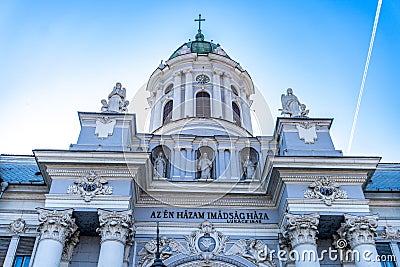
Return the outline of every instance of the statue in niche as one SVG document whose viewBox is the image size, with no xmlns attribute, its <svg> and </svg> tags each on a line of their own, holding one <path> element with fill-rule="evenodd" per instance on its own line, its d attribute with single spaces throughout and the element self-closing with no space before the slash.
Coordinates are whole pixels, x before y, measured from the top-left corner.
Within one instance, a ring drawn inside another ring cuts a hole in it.
<svg viewBox="0 0 400 267">
<path fill-rule="evenodd" d="M 154 163 L 155 163 L 155 166 L 156 176 L 159 177 L 165 178 L 166 176 L 166 171 L 167 163 L 164 156 L 163 152 L 160 151 L 157 156 Z"/>
<path fill-rule="evenodd" d="M 245 180 L 248 179 L 252 179 L 254 175 L 255 171 L 255 165 L 251 160 L 249 155 L 248 155 L 242 165 L 243 167 L 243 177 Z"/>
<path fill-rule="evenodd" d="M 126 96 L 126 89 L 122 87 L 121 83 L 118 82 L 111 92 L 108 97 L 108 103 L 105 99 L 101 100 L 102 106 L 101 111 L 104 112 L 118 112 L 116 113 L 122 112 L 126 112 L 127 110 L 127 106 L 129 105 L 129 101 L 125 100 Z"/>
<path fill-rule="evenodd" d="M 212 164 L 211 160 L 208 159 L 207 153 L 203 153 L 199 159 L 197 166 L 197 170 L 201 172 L 200 179 L 211 179 L 211 172 Z"/>
<path fill-rule="evenodd" d="M 282 115 L 290 117 L 305 117 L 308 115 L 309 111 L 310 110 L 306 110 L 306 105 L 300 103 L 300 102 L 297 97 L 293 94 L 293 90 L 290 88 L 287 89 L 287 94 L 281 94 L 282 109 L 278 109 L 280 110 Z"/>
</svg>

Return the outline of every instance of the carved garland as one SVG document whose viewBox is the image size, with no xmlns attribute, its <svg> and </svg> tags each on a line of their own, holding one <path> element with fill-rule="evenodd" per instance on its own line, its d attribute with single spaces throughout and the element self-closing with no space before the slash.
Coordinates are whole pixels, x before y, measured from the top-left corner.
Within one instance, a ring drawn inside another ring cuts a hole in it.
<svg viewBox="0 0 400 267">
<path fill-rule="evenodd" d="M 112 195 L 112 186 L 106 185 L 108 181 L 95 173 L 94 171 L 90 171 L 89 174 L 74 181 L 75 185 L 70 185 L 67 190 L 67 193 L 73 195 L 81 195 L 86 202 L 90 202 L 96 195 Z"/>
<path fill-rule="evenodd" d="M 337 199 L 347 199 L 348 196 L 346 191 L 339 189 L 340 185 L 326 177 L 320 177 L 319 179 L 309 185 L 309 189 L 307 189 L 304 193 L 304 197 L 306 198 L 315 199 L 319 199 L 323 200 L 326 205 L 331 206 L 333 201 Z"/>
</svg>

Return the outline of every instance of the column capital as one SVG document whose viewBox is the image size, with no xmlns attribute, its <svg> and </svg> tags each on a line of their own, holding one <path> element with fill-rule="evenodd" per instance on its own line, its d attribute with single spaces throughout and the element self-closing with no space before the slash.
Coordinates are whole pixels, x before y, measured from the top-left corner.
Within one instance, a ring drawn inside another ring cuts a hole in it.
<svg viewBox="0 0 400 267">
<path fill-rule="evenodd" d="M 180 72 L 175 72 L 173 75 L 174 78 L 181 76 L 181 72 L 179 71 Z"/>
<path fill-rule="evenodd" d="M 341 228 L 337 231 L 340 232 L 342 237 L 346 239 L 349 243 L 351 248 L 353 249 L 359 245 L 367 244 L 374 245 L 375 243 L 375 237 L 377 236 L 376 229 L 378 226 L 378 215 L 358 216 L 348 214 L 344 214 L 345 222 L 341 224 Z"/>
<path fill-rule="evenodd" d="M 59 210 L 53 210 L 42 208 L 37 208 L 39 224 L 38 230 L 41 234 L 40 236 L 40 240 L 47 239 L 52 239 L 57 241 L 64 245 L 67 238 L 68 238 L 78 229 L 75 223 L 75 219 L 72 216 L 73 209 Z"/>
<path fill-rule="evenodd" d="M 306 244 L 316 245 L 316 241 L 317 237 L 316 236 L 318 232 L 317 228 L 319 223 L 319 214 L 296 215 L 288 213 L 285 216 L 286 224 L 283 228 L 283 237 L 290 242 L 291 247 L 294 249 L 296 246 Z"/>
<path fill-rule="evenodd" d="M 181 72 L 183 72 L 183 74 L 187 75 L 185 74 L 189 74 L 193 72 L 192 69 L 188 68 L 190 69 L 185 69 Z"/>
<path fill-rule="evenodd" d="M 125 245 L 132 232 L 133 232 L 132 227 L 133 218 L 132 214 L 132 210 L 120 211 L 111 211 L 100 209 L 98 211 L 100 226 L 96 231 L 100 233 L 101 239 L 101 243 L 107 241 L 111 241 L 111 240 L 120 242 Z"/>
<path fill-rule="evenodd" d="M 63 249 L 62 257 L 62 261 L 69 262 L 67 263 L 71 262 L 74 249 L 79 242 L 80 231 L 75 231 L 69 239 L 67 240 Z"/>
<path fill-rule="evenodd" d="M 218 70 L 214 70 L 213 73 L 216 75 L 222 76 L 223 75 L 223 71 Z"/>
</svg>

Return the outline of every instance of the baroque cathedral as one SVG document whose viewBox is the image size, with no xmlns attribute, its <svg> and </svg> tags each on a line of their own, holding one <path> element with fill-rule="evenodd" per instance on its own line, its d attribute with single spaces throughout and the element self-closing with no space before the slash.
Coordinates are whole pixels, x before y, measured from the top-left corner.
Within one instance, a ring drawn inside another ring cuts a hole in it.
<svg viewBox="0 0 400 267">
<path fill-rule="evenodd" d="M 77 142 L 67 150 L 33 150 L 33 156 L 0 155 L 1 186 L 0 201 L 0 266 L 9 267 L 144 267 L 157 266 L 180 267 L 261 267 L 284 266 L 308 267 L 329 266 L 400 266 L 400 164 L 380 164 L 380 157 L 344 156 L 340 150 L 336 150 L 330 134 L 333 119 L 312 117 L 290 88 L 282 95 L 281 116 L 277 118 L 273 136 L 254 136 L 251 112 L 255 90 L 251 76 L 218 44 L 206 40 L 200 28 L 201 15 L 195 40 L 184 43 L 153 71 L 147 83 L 148 104 L 151 111 L 148 132 L 138 132 L 136 114 L 130 113 L 125 88 L 117 82 L 106 99 L 101 100 L 101 110 L 92 112 L 78 112 L 81 128 Z"/>
</svg>

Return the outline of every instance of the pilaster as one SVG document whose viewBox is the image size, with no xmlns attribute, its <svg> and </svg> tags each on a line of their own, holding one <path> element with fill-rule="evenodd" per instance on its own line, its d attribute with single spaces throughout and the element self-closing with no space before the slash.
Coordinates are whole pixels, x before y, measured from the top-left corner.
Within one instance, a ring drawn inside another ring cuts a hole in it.
<svg viewBox="0 0 400 267">
<path fill-rule="evenodd" d="M 181 110 L 182 106 L 181 95 L 181 74 L 182 73 L 178 72 L 173 75 L 174 79 L 174 83 L 173 100 L 173 105 L 172 118 L 173 120 L 177 120 L 181 118 Z"/>
</svg>

